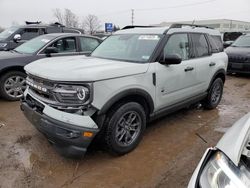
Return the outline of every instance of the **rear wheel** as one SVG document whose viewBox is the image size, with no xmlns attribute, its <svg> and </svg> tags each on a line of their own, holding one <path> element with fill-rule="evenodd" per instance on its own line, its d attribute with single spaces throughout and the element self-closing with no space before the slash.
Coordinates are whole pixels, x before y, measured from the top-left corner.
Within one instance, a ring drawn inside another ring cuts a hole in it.
<svg viewBox="0 0 250 188">
<path fill-rule="evenodd" d="M 135 102 L 128 102 L 115 108 L 108 117 L 105 123 L 105 127 L 106 129 L 104 137 L 105 138 L 105 142 L 109 150 L 113 153 L 120 155 L 125 154 L 133 150 L 139 143 L 142 138 L 146 125 L 146 115 L 143 107 L 139 104 Z"/>
<path fill-rule="evenodd" d="M 221 78 L 216 78 L 212 84 L 209 90 L 207 98 L 203 101 L 203 106 L 207 109 L 213 109 L 217 107 L 221 100 L 223 92 L 223 86 L 224 84 Z"/>
<path fill-rule="evenodd" d="M 25 82 L 26 75 L 25 73 L 18 71 L 12 71 L 5 73 L 0 79 L 0 95 L 5 99 L 10 101 L 14 101 L 18 100 L 22 97 L 24 92 L 26 88 L 26 80 Z"/>
</svg>

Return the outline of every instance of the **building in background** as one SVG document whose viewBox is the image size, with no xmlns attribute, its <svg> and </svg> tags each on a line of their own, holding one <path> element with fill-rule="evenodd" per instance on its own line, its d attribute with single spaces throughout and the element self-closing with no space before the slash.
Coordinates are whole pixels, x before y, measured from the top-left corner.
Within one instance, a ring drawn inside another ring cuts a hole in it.
<svg viewBox="0 0 250 188">
<path fill-rule="evenodd" d="M 188 21 L 181 21 L 177 23 L 189 24 L 203 25 L 214 28 L 218 30 L 223 33 L 226 32 L 250 32 L 250 22 L 240 21 L 236 20 L 222 19 L 215 19 L 211 20 L 206 20 Z M 176 23 L 177 22 L 163 22 L 159 24 L 155 24 L 154 26 L 169 26 L 174 23 Z"/>
</svg>

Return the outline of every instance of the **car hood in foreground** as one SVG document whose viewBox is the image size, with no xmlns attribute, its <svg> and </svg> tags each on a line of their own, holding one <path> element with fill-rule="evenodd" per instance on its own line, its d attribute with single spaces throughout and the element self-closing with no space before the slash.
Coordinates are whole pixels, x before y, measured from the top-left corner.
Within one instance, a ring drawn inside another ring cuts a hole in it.
<svg viewBox="0 0 250 188">
<path fill-rule="evenodd" d="M 228 156 L 236 166 L 238 166 L 242 153 L 250 136 L 250 113 L 249 113 L 243 117 L 234 124 L 224 135 L 220 140 L 217 145 L 216 147 Z"/>
<path fill-rule="evenodd" d="M 149 63 L 134 63 L 121 61 L 117 61 L 98 58 L 82 56 L 71 56 L 67 57 L 59 57 L 47 59 L 42 59 L 34 62 L 25 66 L 25 69 L 28 73 L 45 79 L 59 81 L 96 81 L 100 80 L 116 78 L 117 77 L 121 77 L 138 74 L 146 72 L 149 66 Z"/>
</svg>

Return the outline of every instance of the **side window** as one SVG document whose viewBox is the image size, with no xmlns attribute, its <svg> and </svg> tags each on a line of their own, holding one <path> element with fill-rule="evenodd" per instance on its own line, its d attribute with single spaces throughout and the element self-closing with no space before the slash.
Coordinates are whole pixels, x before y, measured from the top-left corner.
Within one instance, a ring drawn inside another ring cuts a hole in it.
<svg viewBox="0 0 250 188">
<path fill-rule="evenodd" d="M 224 49 L 222 40 L 221 36 L 211 36 L 214 40 L 218 47 L 220 52 L 223 52 Z"/>
<path fill-rule="evenodd" d="M 76 49 L 76 41 L 74 37 L 70 37 L 66 38 L 60 39 L 55 42 L 51 45 L 49 46 L 54 47 L 56 47 L 58 49 L 58 53 L 63 53 L 74 52 L 78 51 Z"/>
<path fill-rule="evenodd" d="M 92 51 L 100 44 L 98 40 L 96 39 L 85 37 L 80 37 L 80 41 L 81 51 Z"/>
<path fill-rule="evenodd" d="M 220 52 L 220 50 L 218 46 L 212 36 L 208 35 L 209 42 L 211 46 L 212 50 L 212 53 Z"/>
<path fill-rule="evenodd" d="M 209 47 L 206 39 L 204 34 L 191 34 L 193 45 L 194 48 L 193 48 L 195 55 L 195 57 L 201 57 L 209 55 Z"/>
<path fill-rule="evenodd" d="M 167 42 L 166 46 L 164 48 L 164 57 L 168 56 L 166 55 L 171 55 L 178 54 L 183 59 L 181 60 L 185 60 L 189 59 L 189 45 L 188 38 L 187 34 L 175 34 L 171 36 Z"/>
<path fill-rule="evenodd" d="M 39 29 L 37 28 L 27 28 L 25 29 L 24 29 L 21 35 L 22 40 L 29 40 L 38 36 L 39 36 Z"/>
</svg>

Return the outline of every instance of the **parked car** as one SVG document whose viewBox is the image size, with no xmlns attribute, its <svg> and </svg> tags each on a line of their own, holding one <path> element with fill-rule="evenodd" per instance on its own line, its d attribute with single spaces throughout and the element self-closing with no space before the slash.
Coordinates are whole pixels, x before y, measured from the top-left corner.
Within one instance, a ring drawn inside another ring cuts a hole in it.
<svg viewBox="0 0 250 188">
<path fill-rule="evenodd" d="M 68 28 L 59 23 L 50 24 L 50 25 L 41 24 L 41 22 L 26 22 L 26 25 L 18 26 L 13 26 L 7 29 L 0 33 L 0 51 L 4 51 L 11 50 L 22 44 L 27 41 L 40 35 L 52 33 L 75 33 L 82 34 L 85 32 L 81 29 L 75 28 Z"/>
<path fill-rule="evenodd" d="M 23 44 L 11 51 L 4 51 L 0 52 L 0 95 L 5 99 L 13 101 L 14 100 L 18 100 L 21 98 L 26 87 L 25 79 L 26 75 L 23 67 L 29 63 L 35 60 L 48 57 L 66 56 L 79 55 L 85 55 L 90 53 L 103 41 L 99 38 L 90 36 L 77 34 L 59 33 L 54 33 L 40 36 L 33 39 Z"/>
<path fill-rule="evenodd" d="M 234 124 L 225 134 L 218 143 L 216 147 L 210 148 L 206 151 L 194 172 L 187 188 L 250 188 L 250 112 Z"/>
<path fill-rule="evenodd" d="M 243 35 L 238 38 L 232 45 L 225 50 L 229 58 L 229 60 L 227 72 L 230 73 L 245 73 L 250 74 L 250 34 L 246 34 L 248 35 Z"/>
<path fill-rule="evenodd" d="M 227 32 L 223 33 L 223 43 L 224 41 L 223 45 L 225 49 L 226 48 L 230 46 L 236 39 L 242 35 L 243 35 L 243 32 Z"/>
<path fill-rule="evenodd" d="M 219 31 L 196 26 L 185 26 L 177 24 L 170 27 L 156 28 L 133 28 L 118 31 L 103 41 L 92 53 L 90 57 L 76 57 L 52 58 L 48 60 L 39 60 L 26 66 L 25 69 L 28 74 L 27 80 L 28 88 L 25 92 L 21 107 L 25 115 L 38 130 L 44 133 L 59 151 L 66 156 L 84 154 L 88 146 L 96 135 L 101 138 L 111 152 L 120 155 L 130 152 L 139 144 L 148 121 L 164 115 L 197 102 L 201 101 L 205 108 L 212 109 L 218 105 L 222 96 L 228 58 L 225 52 L 219 49 L 213 38 L 221 39 Z"/>
</svg>

